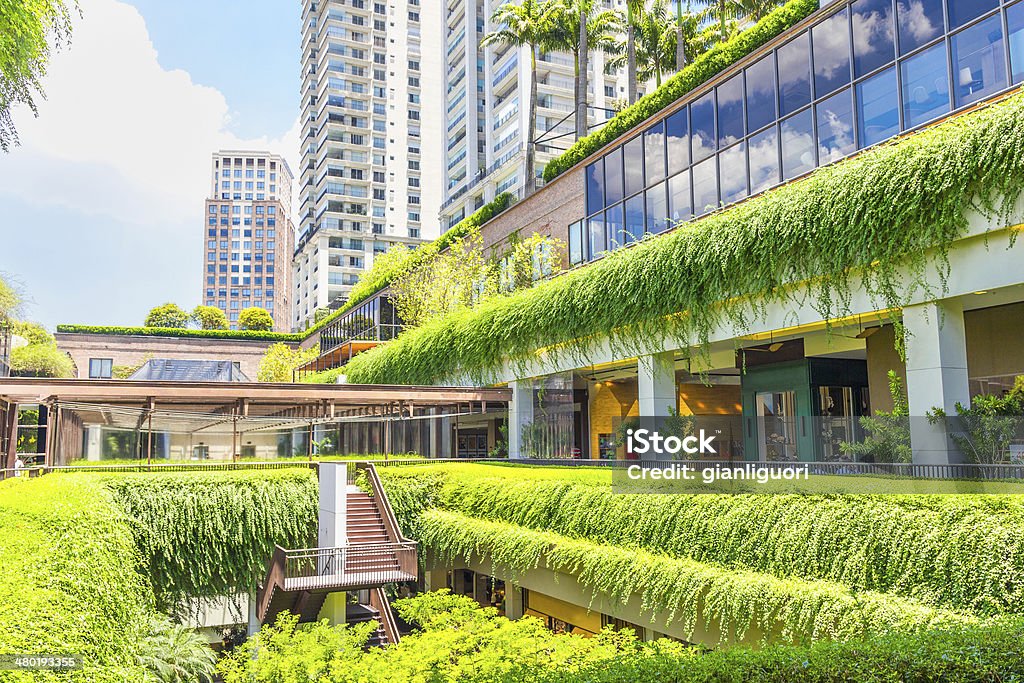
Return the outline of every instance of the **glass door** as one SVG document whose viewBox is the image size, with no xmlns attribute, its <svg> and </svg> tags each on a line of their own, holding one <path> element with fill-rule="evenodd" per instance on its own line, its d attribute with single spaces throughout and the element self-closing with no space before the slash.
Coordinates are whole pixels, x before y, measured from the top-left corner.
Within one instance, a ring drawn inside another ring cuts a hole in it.
<svg viewBox="0 0 1024 683">
<path fill-rule="evenodd" d="M 755 394 L 755 401 L 758 429 L 758 458 L 763 461 L 784 461 L 789 462 L 797 460 L 796 392 L 791 390 L 778 392 L 759 392 Z"/>
<path fill-rule="evenodd" d="M 821 419 L 820 423 L 822 448 L 821 457 L 824 461 L 836 461 L 851 460 L 852 456 L 842 454 L 840 443 L 855 441 L 855 433 L 857 414 L 854 402 L 854 388 L 847 386 L 822 386 L 818 388 L 821 411 Z"/>
</svg>

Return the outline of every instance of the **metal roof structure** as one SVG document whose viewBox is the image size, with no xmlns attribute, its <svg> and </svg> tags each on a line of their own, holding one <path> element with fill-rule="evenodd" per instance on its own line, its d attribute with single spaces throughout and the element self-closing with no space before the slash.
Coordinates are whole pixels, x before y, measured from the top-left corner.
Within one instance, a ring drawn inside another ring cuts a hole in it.
<svg viewBox="0 0 1024 683">
<path fill-rule="evenodd" d="M 159 381 L 182 381 L 193 382 L 204 381 L 227 382 L 250 382 L 249 378 L 241 371 L 237 364 L 231 361 L 217 360 L 152 359 L 151 359 L 129 376 L 130 380 Z"/>
</svg>

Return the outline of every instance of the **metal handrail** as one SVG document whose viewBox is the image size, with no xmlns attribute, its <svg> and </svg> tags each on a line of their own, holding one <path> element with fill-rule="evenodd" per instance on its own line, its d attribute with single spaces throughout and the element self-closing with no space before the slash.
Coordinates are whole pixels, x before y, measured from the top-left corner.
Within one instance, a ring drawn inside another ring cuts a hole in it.
<svg viewBox="0 0 1024 683">
<path fill-rule="evenodd" d="M 373 463 L 363 461 L 354 463 L 354 469 L 366 471 L 372 494 L 377 502 L 377 507 L 383 519 L 389 539 L 399 542 L 410 543 L 411 541 L 403 535 L 392 507 L 388 499 L 386 491 L 381 482 L 379 476 Z"/>
<path fill-rule="evenodd" d="M 389 644 L 397 644 L 400 640 L 400 634 L 386 594 L 382 587 L 376 587 L 370 590 L 370 606 L 378 611 L 378 618 Z"/>
<path fill-rule="evenodd" d="M 379 585 L 399 581 L 416 579 L 417 543 L 405 541 L 397 543 L 350 544 L 345 546 L 283 550 L 281 579 L 280 584 L 284 590 L 324 590 L 347 589 Z"/>
</svg>

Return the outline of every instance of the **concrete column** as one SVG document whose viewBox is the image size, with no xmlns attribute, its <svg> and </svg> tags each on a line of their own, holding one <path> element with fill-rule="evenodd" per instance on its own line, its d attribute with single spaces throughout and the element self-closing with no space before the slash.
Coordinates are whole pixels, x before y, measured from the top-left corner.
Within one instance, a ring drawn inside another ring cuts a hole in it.
<svg viewBox="0 0 1024 683">
<path fill-rule="evenodd" d="M 247 636 L 251 637 L 260 630 L 261 625 L 259 620 L 257 617 L 257 593 L 253 592 L 247 596 L 248 602 L 248 607 Z"/>
<path fill-rule="evenodd" d="M 86 426 L 85 452 L 84 455 L 86 460 L 93 461 L 97 461 L 101 459 L 102 433 L 102 428 L 98 426 Z"/>
<path fill-rule="evenodd" d="M 937 464 L 961 461 L 960 455 L 951 444 L 943 424 L 930 425 L 925 417 L 932 408 L 941 407 L 950 416 L 956 416 L 955 404 L 959 402 L 966 406 L 970 402 L 964 320 L 962 304 L 954 301 L 942 301 L 906 307 L 903 311 L 903 321 L 906 331 L 906 356 L 908 405 L 911 418 L 911 437 L 914 463 Z"/>
<path fill-rule="evenodd" d="M 639 357 L 637 365 L 638 371 L 638 401 L 641 418 L 654 417 L 668 417 L 670 408 L 677 409 L 678 395 L 675 378 L 674 355 L 671 351 Z"/>
<path fill-rule="evenodd" d="M 533 381 L 529 379 L 512 381 L 508 384 L 513 393 L 509 408 L 509 459 L 529 457 L 529 454 L 523 452 L 522 435 L 523 428 L 534 421 L 534 400 Z"/>
<path fill-rule="evenodd" d="M 443 567 L 434 567 L 423 572 L 422 576 L 424 584 L 424 591 L 435 591 L 447 588 L 447 570 Z"/>
<path fill-rule="evenodd" d="M 347 542 L 346 524 L 347 480 L 347 464 L 343 462 L 323 462 L 319 468 L 319 495 L 318 544 L 320 548 L 345 546 Z M 320 619 L 327 619 L 334 625 L 345 623 L 345 611 L 346 595 L 343 591 L 328 594 L 319 616 Z"/>
<path fill-rule="evenodd" d="M 510 619 L 520 619 L 523 615 L 523 592 L 521 587 L 509 581 L 505 581 L 505 616 Z"/>
</svg>

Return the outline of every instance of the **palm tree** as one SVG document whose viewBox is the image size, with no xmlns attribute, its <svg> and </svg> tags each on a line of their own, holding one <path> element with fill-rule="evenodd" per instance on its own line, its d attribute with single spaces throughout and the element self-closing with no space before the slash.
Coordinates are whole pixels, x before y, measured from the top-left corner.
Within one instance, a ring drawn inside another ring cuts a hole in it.
<svg viewBox="0 0 1024 683">
<path fill-rule="evenodd" d="M 526 147 L 526 176 L 524 184 L 524 195 L 529 195 L 536 189 L 535 154 L 535 144 L 537 85 L 537 53 L 539 49 L 551 47 L 556 43 L 552 20 L 558 8 L 554 0 L 522 0 L 521 4 L 504 3 L 497 7 L 490 20 L 499 28 L 485 35 L 481 42 L 481 46 L 500 44 L 516 47 L 529 47 L 531 66 L 531 76 Z"/>
<path fill-rule="evenodd" d="M 173 623 L 166 619 L 155 619 L 151 627 L 151 633 L 140 642 L 141 650 L 139 656 L 139 662 L 147 671 L 150 681 L 157 683 L 186 683 L 212 681 L 216 662 L 216 655 L 202 636 L 190 628 Z"/>
<path fill-rule="evenodd" d="M 682 0 L 675 0 L 675 14 L 673 30 L 666 35 L 665 39 L 668 44 L 665 48 L 675 56 L 674 60 L 675 70 L 680 71 L 702 54 L 711 48 L 718 39 L 717 31 L 705 25 L 710 13 L 706 9 L 700 12 L 691 12 L 688 1 L 686 12 L 681 11 Z"/>
<path fill-rule="evenodd" d="M 626 38 L 627 82 L 627 94 L 628 104 L 633 104 L 637 98 L 637 72 L 636 49 L 636 27 L 640 16 L 644 10 L 644 0 L 626 0 L 625 20 Z"/>
<path fill-rule="evenodd" d="M 663 73 L 672 71 L 675 63 L 672 27 L 665 0 L 653 0 L 650 6 L 641 13 L 636 24 L 636 40 L 635 49 L 638 65 L 637 76 L 640 81 L 646 82 L 653 78 L 657 86 L 661 86 Z"/>
<path fill-rule="evenodd" d="M 756 22 L 762 19 L 781 4 L 783 0 L 730 0 L 736 17 L 745 17 L 751 21 Z"/>
</svg>

